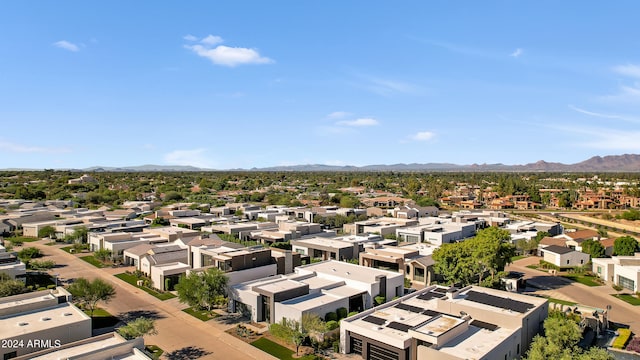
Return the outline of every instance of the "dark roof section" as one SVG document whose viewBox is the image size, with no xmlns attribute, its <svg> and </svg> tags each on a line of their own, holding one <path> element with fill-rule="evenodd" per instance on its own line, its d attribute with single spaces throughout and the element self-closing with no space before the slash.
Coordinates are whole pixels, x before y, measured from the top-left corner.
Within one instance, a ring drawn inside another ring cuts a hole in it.
<svg viewBox="0 0 640 360">
<path fill-rule="evenodd" d="M 446 293 L 448 289 L 442 288 L 437 287 L 437 288 L 431 290 L 431 292 L 434 292 L 444 294 Z"/>
<path fill-rule="evenodd" d="M 507 298 L 492 295 L 485 293 L 473 291 L 468 291 L 467 294 L 466 300 L 496 307 L 521 313 L 525 313 L 529 310 L 535 307 L 534 305 L 527 303 Z"/>
<path fill-rule="evenodd" d="M 568 247 L 564 247 L 555 245 L 551 245 L 542 249 L 542 251 L 547 251 L 552 252 L 558 254 L 564 254 L 569 253 L 574 251 L 576 251 Z"/>
<path fill-rule="evenodd" d="M 406 324 L 401 323 L 393 321 L 394 322 L 390 322 L 387 326 L 389 328 L 405 332 L 408 332 L 409 329 L 413 327 L 413 326 Z"/>
<path fill-rule="evenodd" d="M 470 324 L 470 325 L 481 328 L 486 329 L 492 331 L 494 331 L 499 328 L 499 326 L 489 323 L 474 319 Z"/>
<path fill-rule="evenodd" d="M 429 316 L 434 317 L 438 315 L 443 314 L 443 313 L 434 310 L 428 309 L 422 312 L 422 314 Z"/>
<path fill-rule="evenodd" d="M 372 316 L 371 315 L 362 319 L 363 321 L 371 323 L 377 325 L 383 325 L 386 321 L 387 320 L 378 317 Z"/>
<path fill-rule="evenodd" d="M 426 309 L 419 307 L 410 305 L 403 303 L 401 303 L 395 306 L 396 308 L 408 311 L 415 313 L 420 313 Z"/>
</svg>

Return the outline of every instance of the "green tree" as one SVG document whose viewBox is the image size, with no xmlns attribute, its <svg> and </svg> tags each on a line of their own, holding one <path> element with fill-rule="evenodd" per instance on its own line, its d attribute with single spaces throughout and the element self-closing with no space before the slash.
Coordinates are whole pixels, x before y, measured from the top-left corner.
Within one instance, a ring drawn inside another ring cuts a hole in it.
<svg viewBox="0 0 640 360">
<path fill-rule="evenodd" d="M 155 320 L 143 317 L 140 317 L 128 323 L 124 326 L 120 327 L 117 331 L 121 336 L 128 340 L 129 340 L 147 335 L 155 335 L 158 333 L 155 327 Z"/>
<path fill-rule="evenodd" d="M 590 255 L 591 258 L 601 258 L 605 256 L 605 249 L 603 245 L 599 241 L 591 239 L 583 241 L 582 245 L 582 252 Z"/>
<path fill-rule="evenodd" d="M 169 191 L 165 193 L 164 200 L 166 202 L 176 201 L 180 201 L 183 200 L 183 197 L 179 192 L 175 191 Z"/>
<path fill-rule="evenodd" d="M 348 195 L 343 195 L 340 199 L 340 206 L 344 208 L 355 208 L 359 206 L 360 202 L 356 197 Z"/>
<path fill-rule="evenodd" d="M 432 257 L 435 262 L 434 267 L 435 272 L 443 276 L 446 282 L 450 284 L 459 283 L 467 285 L 472 283 L 475 275 L 475 265 L 472 258 L 471 247 L 467 245 L 468 240 L 460 243 L 444 244 L 438 248 L 433 252 Z"/>
<path fill-rule="evenodd" d="M 577 322 L 569 318 L 560 312 L 550 313 L 544 324 L 545 336 L 535 336 L 526 356 L 522 359 L 529 360 L 546 360 L 550 359 L 565 360 L 585 360 L 589 359 L 600 360 L 613 360 L 613 357 L 607 353 L 594 348 L 590 349 L 589 351 L 583 352 L 577 345 L 582 336 L 581 330 Z"/>
<path fill-rule="evenodd" d="M 92 281 L 82 278 L 78 278 L 68 288 L 69 292 L 74 296 L 74 300 L 82 304 L 89 311 L 89 315 L 92 316 L 94 311 L 97 307 L 97 303 L 101 301 L 105 303 L 109 302 L 115 295 L 115 288 L 110 284 L 99 278 Z"/>
<path fill-rule="evenodd" d="M 201 273 L 193 272 L 180 278 L 179 282 L 175 287 L 180 301 L 194 307 L 202 308 L 211 311 L 212 307 L 216 302 L 220 302 L 220 296 L 224 297 L 226 293 L 228 281 L 228 277 L 220 270 L 216 268 L 210 268 Z"/>
<path fill-rule="evenodd" d="M 82 243 L 86 243 L 88 239 L 88 229 L 83 226 L 79 226 L 74 228 L 74 232 L 72 234 L 73 239 Z"/>
<path fill-rule="evenodd" d="M 55 235 L 56 231 L 54 227 L 50 226 L 45 226 L 38 231 L 38 236 L 39 238 L 43 238 L 47 237 L 52 238 L 53 235 Z"/>
<path fill-rule="evenodd" d="M 22 249 L 22 250 L 18 252 L 17 257 L 22 261 L 26 263 L 30 261 L 31 259 L 38 258 L 43 256 L 42 252 L 37 248 L 33 247 L 29 247 L 29 248 Z"/>
<path fill-rule="evenodd" d="M 112 255 L 112 251 L 108 249 L 104 249 L 104 248 L 94 252 L 94 257 L 99 260 L 105 262 L 110 259 Z"/>
<path fill-rule="evenodd" d="M 637 240 L 630 236 L 623 236 L 618 238 L 614 242 L 614 255 L 621 256 L 633 256 L 638 249 L 639 245 Z"/>
<path fill-rule="evenodd" d="M 293 344 L 296 348 L 296 357 L 299 352 L 299 348 L 312 332 L 323 332 L 327 325 L 322 321 L 318 315 L 306 313 L 302 317 L 300 321 L 284 318 L 279 323 L 270 325 L 270 332 L 275 336 Z"/>
</svg>

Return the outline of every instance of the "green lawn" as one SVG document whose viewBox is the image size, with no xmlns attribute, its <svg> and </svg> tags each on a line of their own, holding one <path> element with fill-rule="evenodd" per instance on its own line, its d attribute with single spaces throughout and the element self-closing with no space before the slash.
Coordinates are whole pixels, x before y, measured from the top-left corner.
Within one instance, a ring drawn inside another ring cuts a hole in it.
<svg viewBox="0 0 640 360">
<path fill-rule="evenodd" d="M 143 287 L 137 285 L 137 280 L 140 280 L 136 276 L 127 273 L 115 274 L 114 276 L 134 286 L 163 301 L 169 299 L 177 297 L 169 292 L 165 292 L 161 293 L 151 289 L 147 287 L 141 286 Z"/>
<path fill-rule="evenodd" d="M 251 345 L 279 359 L 284 360 L 292 360 L 296 359 L 309 360 L 315 359 L 315 356 L 309 355 L 297 358 L 294 358 L 295 352 L 266 338 L 263 337 L 251 343 Z"/>
<path fill-rule="evenodd" d="M 145 349 L 150 355 L 151 353 L 151 357 L 156 360 L 159 359 L 164 352 L 162 349 L 155 345 L 147 345 L 146 344 Z"/>
<path fill-rule="evenodd" d="M 62 247 L 59 249 L 68 253 L 72 253 L 69 251 L 74 247 L 70 246 L 65 246 L 67 247 Z"/>
<path fill-rule="evenodd" d="M 611 295 L 630 304 L 635 306 L 639 306 L 640 304 L 640 298 L 632 296 L 633 295 L 627 294 L 613 294 Z"/>
<path fill-rule="evenodd" d="M 83 256 L 79 258 L 82 259 L 82 260 L 98 268 L 104 268 L 105 266 L 102 262 L 97 259 L 92 255 L 88 255 L 90 256 Z"/>
<path fill-rule="evenodd" d="M 187 313 L 192 316 L 197 318 L 202 321 L 207 321 L 215 318 L 219 316 L 217 313 L 206 311 L 208 310 L 197 310 L 191 307 L 186 309 L 182 310 L 183 312 Z"/>
<path fill-rule="evenodd" d="M 583 275 L 575 274 L 563 274 L 562 277 L 572 280 L 591 287 L 595 286 L 599 286 L 603 284 L 597 282 L 595 277 Z"/>
<path fill-rule="evenodd" d="M 539 266 L 540 265 L 531 264 L 533 265 L 527 265 L 526 267 L 531 269 L 535 269 L 537 270 Z"/>
<path fill-rule="evenodd" d="M 526 255 L 517 255 L 519 256 L 515 256 L 511 258 L 511 261 L 514 262 L 516 261 L 527 257 Z"/>
</svg>

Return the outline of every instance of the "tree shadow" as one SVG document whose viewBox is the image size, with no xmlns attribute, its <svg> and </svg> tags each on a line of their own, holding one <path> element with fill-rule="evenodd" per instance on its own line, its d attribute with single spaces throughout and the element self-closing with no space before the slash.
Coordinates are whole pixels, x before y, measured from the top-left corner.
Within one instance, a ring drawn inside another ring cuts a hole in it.
<svg viewBox="0 0 640 360">
<path fill-rule="evenodd" d="M 149 319 L 156 320 L 161 319 L 166 317 L 154 310 L 135 310 L 133 311 L 124 312 L 118 314 L 118 318 L 119 318 L 125 323 L 129 323 L 129 322 L 142 317 Z"/>
<path fill-rule="evenodd" d="M 211 353 L 203 349 L 198 347 L 189 346 L 181 349 L 175 350 L 169 353 L 165 353 L 164 355 L 167 359 L 172 360 L 184 360 L 195 359 L 211 354 Z"/>
<path fill-rule="evenodd" d="M 250 321 L 250 317 L 244 316 L 237 314 L 235 314 L 231 313 L 233 314 L 222 315 L 216 318 L 215 321 L 227 325 L 233 325 L 241 323 L 245 323 Z"/>
</svg>

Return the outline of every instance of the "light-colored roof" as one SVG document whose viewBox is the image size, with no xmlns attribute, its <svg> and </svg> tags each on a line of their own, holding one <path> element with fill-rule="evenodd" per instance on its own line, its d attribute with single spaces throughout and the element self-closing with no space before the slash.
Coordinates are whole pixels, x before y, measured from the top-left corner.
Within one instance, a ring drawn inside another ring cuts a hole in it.
<svg viewBox="0 0 640 360">
<path fill-rule="evenodd" d="M 74 306 L 68 303 L 63 303 L 49 308 L 12 315 L 0 318 L 1 325 L 0 328 L 0 339 L 5 339 L 36 332 L 49 328 L 64 326 L 68 326 L 78 322 L 86 321 L 90 321 L 90 317 Z"/>
<path fill-rule="evenodd" d="M 315 272 L 320 277 L 336 277 L 341 279 L 357 281 L 371 284 L 377 282 L 376 277 L 382 275 L 388 278 L 398 277 L 402 277 L 403 275 L 397 272 L 389 271 L 366 267 L 335 260 L 328 260 L 298 267 L 294 270 L 299 274 L 306 274 Z"/>
</svg>

